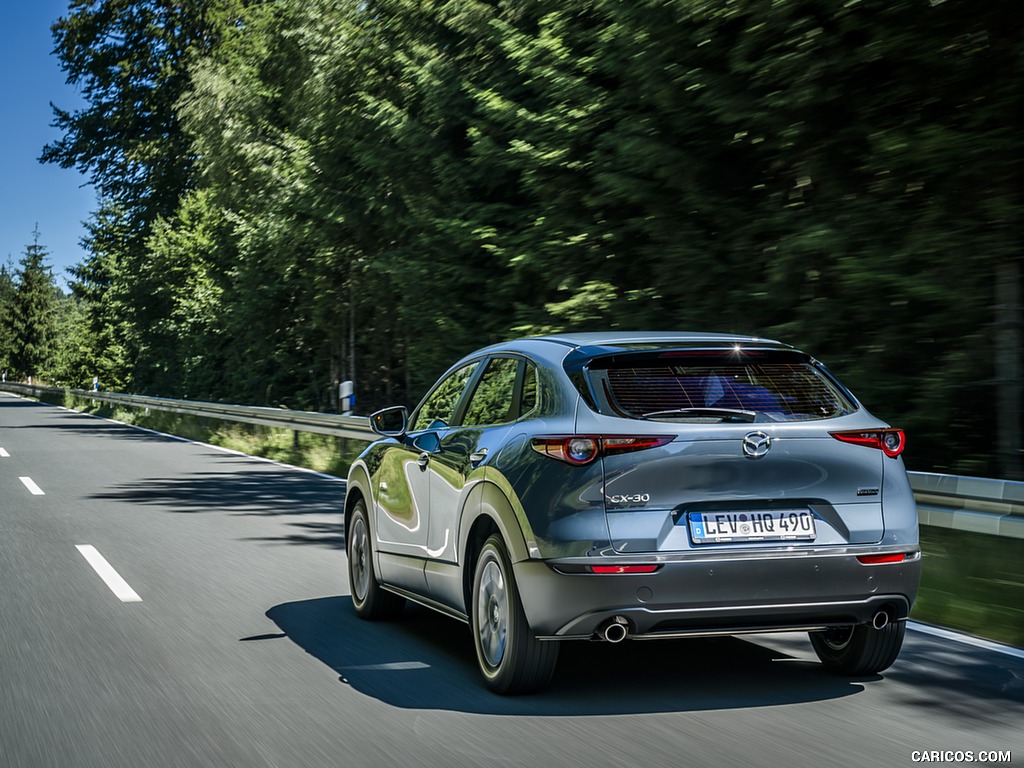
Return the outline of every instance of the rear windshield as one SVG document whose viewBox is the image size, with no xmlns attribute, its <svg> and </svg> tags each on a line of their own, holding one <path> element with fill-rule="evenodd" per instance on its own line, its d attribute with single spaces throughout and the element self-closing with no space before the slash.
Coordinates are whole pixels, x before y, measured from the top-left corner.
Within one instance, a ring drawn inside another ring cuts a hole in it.
<svg viewBox="0 0 1024 768">
<path fill-rule="evenodd" d="M 658 355 L 620 356 L 606 360 L 594 360 L 588 368 L 591 381 L 601 402 L 600 409 L 626 417 L 668 421 L 795 421 L 832 418 L 854 412 L 856 407 L 837 385 L 803 355 L 791 352 L 747 354 L 737 353 L 670 353 Z"/>
</svg>

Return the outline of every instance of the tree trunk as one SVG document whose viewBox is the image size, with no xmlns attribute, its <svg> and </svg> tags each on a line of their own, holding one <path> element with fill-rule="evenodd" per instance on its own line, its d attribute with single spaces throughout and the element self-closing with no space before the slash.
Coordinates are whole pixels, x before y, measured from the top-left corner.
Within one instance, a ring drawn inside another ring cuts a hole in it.
<svg viewBox="0 0 1024 768">
<path fill-rule="evenodd" d="M 1003 479 L 1022 480 L 1021 404 L 1022 396 L 1021 367 L 1022 325 L 1020 291 L 1020 262 L 1014 259 L 998 265 L 996 275 L 995 303 L 996 317 L 996 345 L 995 356 L 997 396 L 997 451 L 1000 475 Z"/>
</svg>

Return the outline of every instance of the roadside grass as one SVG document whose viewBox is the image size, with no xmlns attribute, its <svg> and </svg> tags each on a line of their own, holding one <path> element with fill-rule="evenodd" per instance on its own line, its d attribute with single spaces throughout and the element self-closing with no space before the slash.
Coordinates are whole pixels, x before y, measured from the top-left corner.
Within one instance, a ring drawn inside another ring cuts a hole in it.
<svg viewBox="0 0 1024 768">
<path fill-rule="evenodd" d="M 1024 540 L 958 531 L 930 526 L 921 526 L 921 543 L 924 556 L 921 588 L 911 616 L 914 620 L 958 630 L 977 636 L 1024 648 Z M 123 422 L 338 476 L 345 477 L 352 461 L 365 446 L 366 442 L 283 429 L 262 427 L 168 412 L 112 407 L 99 401 L 67 395 L 56 404 Z"/>
<path fill-rule="evenodd" d="M 145 428 L 285 463 L 303 467 L 344 478 L 352 462 L 366 445 L 364 441 L 285 429 L 245 424 L 170 412 L 134 408 L 114 407 L 109 404 L 69 394 L 51 401 L 69 408 Z"/>
<path fill-rule="evenodd" d="M 959 630 L 1018 647 L 1024 647 L 1024 540 L 922 525 L 920 537 L 924 555 L 921 588 L 911 616 L 915 620 Z"/>
</svg>

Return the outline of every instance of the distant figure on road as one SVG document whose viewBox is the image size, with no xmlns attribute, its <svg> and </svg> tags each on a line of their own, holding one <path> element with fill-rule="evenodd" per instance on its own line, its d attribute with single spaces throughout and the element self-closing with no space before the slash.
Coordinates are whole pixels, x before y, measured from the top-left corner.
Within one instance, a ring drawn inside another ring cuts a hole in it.
<svg viewBox="0 0 1024 768">
<path fill-rule="evenodd" d="M 93 391 L 98 391 L 98 376 L 94 376 L 93 381 L 93 388 L 92 386 Z"/>
</svg>

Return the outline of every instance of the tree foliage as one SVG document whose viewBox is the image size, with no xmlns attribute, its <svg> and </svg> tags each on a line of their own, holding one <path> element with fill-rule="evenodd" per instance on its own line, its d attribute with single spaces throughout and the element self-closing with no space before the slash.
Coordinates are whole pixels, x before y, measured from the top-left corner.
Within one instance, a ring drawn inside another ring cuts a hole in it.
<svg viewBox="0 0 1024 768">
<path fill-rule="evenodd" d="M 0 265 L 0 319 L 0 369 L 9 375 L 13 373 L 11 369 L 18 345 L 14 316 L 16 309 L 16 286 L 11 268 L 6 265 Z"/>
<path fill-rule="evenodd" d="M 878 415 L 909 429 L 911 465 L 962 472 L 999 472 L 990 448 L 994 428 L 993 300 L 997 266 L 1020 258 L 1021 137 L 1010 116 L 1022 113 L 1022 33 L 1010 0 L 977 5 L 963 0 L 636 0 L 375 0 L 344 4 L 326 0 L 75 0 L 55 28 L 58 56 L 89 102 L 81 112 L 56 112 L 64 138 L 46 148 L 43 159 L 89 170 L 105 199 L 89 228 L 90 257 L 74 272 L 94 361 L 106 381 L 135 391 L 315 408 L 334 408 L 339 380 L 355 378 L 360 409 L 415 399 L 456 356 L 485 343 L 518 334 L 585 328 L 701 329 L 780 337 L 826 359 Z"/>
<path fill-rule="evenodd" d="M 46 263 L 47 253 L 45 247 L 39 244 L 39 233 L 36 229 L 32 244 L 27 245 L 14 278 L 16 285 L 13 298 L 12 324 L 16 341 L 12 356 L 12 373 L 26 377 L 46 375 L 53 361 L 58 328 L 58 310 L 59 294 L 49 267 Z"/>
</svg>

